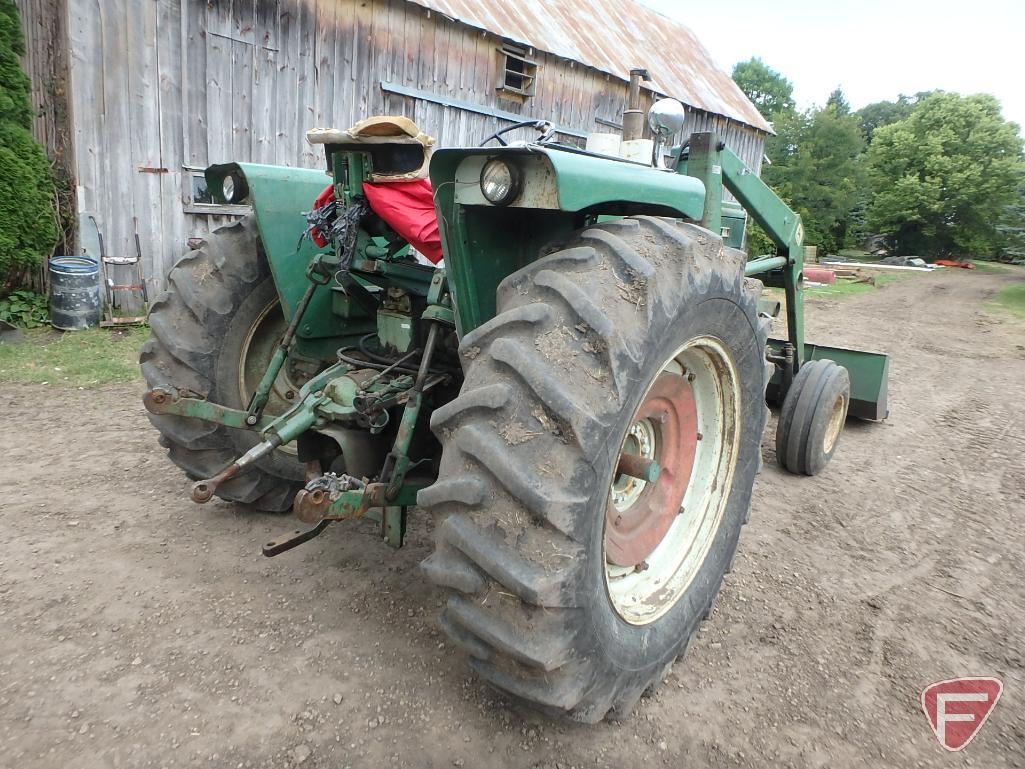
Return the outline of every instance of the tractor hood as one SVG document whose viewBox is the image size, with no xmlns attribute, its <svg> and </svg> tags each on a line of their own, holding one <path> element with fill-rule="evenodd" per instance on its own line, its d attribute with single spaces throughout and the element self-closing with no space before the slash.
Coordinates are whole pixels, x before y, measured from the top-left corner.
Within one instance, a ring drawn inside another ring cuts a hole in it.
<svg viewBox="0 0 1025 769">
<path fill-rule="evenodd" d="M 435 190 L 443 191 L 445 185 L 454 184 L 454 195 L 437 195 L 439 207 L 446 199 L 457 205 L 493 205 L 483 194 L 480 182 L 484 166 L 495 159 L 511 165 L 521 185 L 519 196 L 504 205 L 510 208 L 544 209 L 607 215 L 645 214 L 700 219 L 703 213 L 705 192 L 703 183 L 697 179 L 625 160 L 581 151 L 574 148 L 528 146 L 437 150 L 432 158 L 430 177 Z"/>
</svg>

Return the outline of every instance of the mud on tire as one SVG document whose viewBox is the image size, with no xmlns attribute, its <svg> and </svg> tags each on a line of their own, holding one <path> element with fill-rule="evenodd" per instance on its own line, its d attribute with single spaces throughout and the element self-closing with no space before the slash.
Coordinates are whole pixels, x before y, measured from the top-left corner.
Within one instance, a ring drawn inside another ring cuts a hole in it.
<svg viewBox="0 0 1025 769">
<path fill-rule="evenodd" d="M 234 408 L 246 408 L 240 393 L 238 371 L 244 339 L 255 321 L 277 297 L 255 222 L 249 217 L 211 233 L 199 249 L 182 256 L 168 276 L 169 288 L 153 304 L 150 315 L 151 336 L 141 350 L 140 367 L 149 387 L 170 385 L 195 392 L 208 399 Z M 254 434 L 186 417 L 149 414 L 149 419 L 160 432 L 160 443 L 168 449 L 170 459 L 193 480 L 212 477 L 258 441 Z M 294 457 L 277 451 L 248 473 L 220 485 L 216 496 L 267 511 L 287 511 L 303 479 L 302 467 Z"/>
<path fill-rule="evenodd" d="M 635 217 L 586 228 L 568 244 L 507 278 L 498 289 L 498 316 L 465 336 L 460 345 L 466 379 L 458 398 L 434 412 L 431 425 L 444 447 L 438 482 L 419 493 L 419 505 L 430 509 L 436 520 L 436 550 L 422 565 L 429 579 L 449 592 L 439 625 L 469 655 L 470 665 L 487 682 L 511 697 L 551 714 L 587 722 L 626 715 L 647 687 L 658 680 L 685 649 L 708 612 L 735 553 L 741 527 L 747 519 L 767 410 L 764 403 L 766 322 L 758 318 L 756 307 L 762 284 L 743 277 L 742 256 L 725 252 L 719 237 L 699 227 L 654 217 Z M 726 495 L 721 522 L 708 554 L 682 596 L 658 620 L 641 626 L 623 621 L 605 588 L 604 521 L 614 463 L 631 420 L 658 368 L 686 341 L 698 335 L 715 336 L 731 352 L 739 377 L 739 440 L 732 486 Z"/>
</svg>

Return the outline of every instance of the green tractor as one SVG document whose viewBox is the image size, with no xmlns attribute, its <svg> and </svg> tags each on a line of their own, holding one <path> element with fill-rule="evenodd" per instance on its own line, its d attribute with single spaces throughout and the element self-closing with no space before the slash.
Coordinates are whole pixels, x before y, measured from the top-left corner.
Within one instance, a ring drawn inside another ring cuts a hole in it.
<svg viewBox="0 0 1025 769">
<path fill-rule="evenodd" d="M 436 547 L 421 567 L 449 597 L 438 622 L 481 678 L 510 697 L 547 713 L 585 722 L 623 716 L 688 646 L 713 604 L 748 518 L 769 399 L 782 402 L 776 453 L 787 470 L 814 475 L 830 460 L 846 417 L 885 418 L 887 356 L 804 343 L 801 220 L 712 133 L 696 134 L 657 162 L 639 163 L 559 144 L 549 123 L 514 125 L 493 135 L 496 145 L 431 151 L 432 141 L 405 118 L 372 118 L 346 131 L 316 129 L 308 138 L 325 148 L 329 180 L 322 171 L 236 163 L 208 168 L 208 187 L 225 203 L 251 205 L 252 214 L 214 233 L 178 262 L 150 316 L 152 335 L 140 358 L 149 388 L 143 399 L 171 459 L 195 481 L 191 497 L 200 504 L 215 496 L 260 510 L 293 511 L 304 525 L 263 546 L 272 557 L 317 536 L 336 520 L 374 520 L 386 544 L 401 547 L 409 508 L 432 514 Z M 741 250 L 745 214 L 722 203 L 724 185 L 778 245 L 777 254 L 749 259 Z M 782 304 L 760 299 L 763 283 L 784 288 L 788 338 L 768 339 L 770 320 Z M 664 99 L 649 115 L 657 137 L 680 129 L 680 103 Z M 530 141 L 507 142 L 512 129 L 538 132 Z"/>
</svg>

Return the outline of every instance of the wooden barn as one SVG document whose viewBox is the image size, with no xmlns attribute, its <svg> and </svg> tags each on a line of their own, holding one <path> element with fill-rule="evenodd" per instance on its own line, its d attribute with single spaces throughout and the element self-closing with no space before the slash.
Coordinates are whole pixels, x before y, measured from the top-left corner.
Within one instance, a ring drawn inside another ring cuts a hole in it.
<svg viewBox="0 0 1025 769">
<path fill-rule="evenodd" d="M 444 146 L 476 143 L 510 121 L 543 117 L 556 124 L 565 139 L 580 142 L 588 132 L 620 132 L 630 69 L 643 66 L 652 77 L 644 96 L 671 95 L 688 106 L 686 133 L 713 128 L 754 168 L 760 168 L 764 138 L 772 128 L 685 26 L 630 0 L 566 0 L 562 2 L 478 0 L 18 0 L 28 44 L 25 66 L 33 84 L 36 134 L 76 193 L 78 251 L 104 254 L 141 257 L 142 272 L 153 296 L 191 237 L 200 236 L 245 211 L 212 203 L 201 172 L 209 164 L 230 160 L 315 167 L 323 163 L 318 150 L 304 141 L 308 127 L 346 127 L 372 114 L 405 114 Z"/>
</svg>

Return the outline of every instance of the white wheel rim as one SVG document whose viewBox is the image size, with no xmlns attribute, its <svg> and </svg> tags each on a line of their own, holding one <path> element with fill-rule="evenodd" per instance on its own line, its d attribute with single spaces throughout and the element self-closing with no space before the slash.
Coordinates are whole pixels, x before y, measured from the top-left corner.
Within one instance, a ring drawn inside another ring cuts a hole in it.
<svg viewBox="0 0 1025 769">
<path fill-rule="evenodd" d="M 606 592 L 617 614 L 631 625 L 646 625 L 659 619 L 679 601 L 706 560 L 721 524 L 732 485 L 739 450 L 741 401 L 740 383 L 732 356 L 722 342 L 712 337 L 699 337 L 688 342 L 666 361 L 659 373 L 690 374 L 700 437 L 695 446 L 694 461 L 680 511 L 661 540 L 639 568 L 612 564 L 604 553 L 605 534 L 603 530 L 603 555 Z M 629 505 L 631 497 L 614 481 L 610 490 L 610 501 L 617 510 Z M 635 422 L 620 448 L 621 454 L 632 435 Z"/>
<path fill-rule="evenodd" d="M 847 408 L 847 395 L 841 394 L 834 403 L 829 422 L 823 438 L 823 452 L 828 455 L 832 452 L 835 446 L 843 427 L 846 418 Z"/>
</svg>

